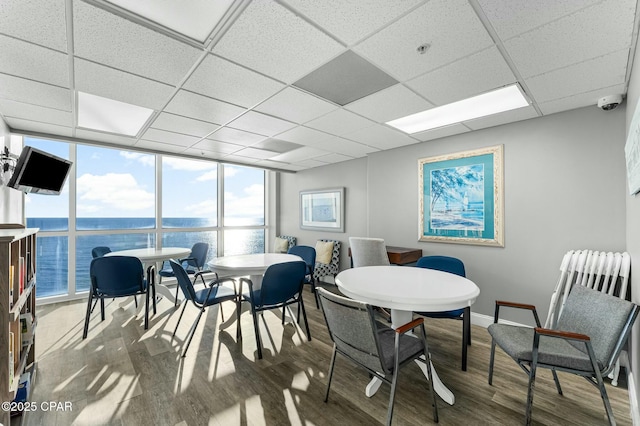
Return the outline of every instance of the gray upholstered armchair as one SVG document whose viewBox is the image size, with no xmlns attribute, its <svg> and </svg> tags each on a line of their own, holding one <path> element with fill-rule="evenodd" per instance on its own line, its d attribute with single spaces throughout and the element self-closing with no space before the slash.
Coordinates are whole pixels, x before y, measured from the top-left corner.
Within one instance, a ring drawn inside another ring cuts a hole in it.
<svg viewBox="0 0 640 426">
<path fill-rule="evenodd" d="M 568 372 L 582 376 L 599 389 L 610 424 L 616 424 L 606 391 L 603 379 L 614 367 L 617 358 L 630 333 L 633 324 L 638 314 L 639 307 L 631 302 L 614 297 L 580 285 L 574 285 L 571 289 L 556 327 L 552 329 L 542 328 L 534 306 L 496 300 L 494 323 L 489 326 L 488 330 L 492 337 L 488 382 L 492 385 L 495 349 L 496 344 L 512 357 L 529 376 L 528 394 L 526 412 L 526 425 L 530 424 L 536 368 L 546 368 L 551 369 L 558 393 L 562 392 L 556 371 Z M 498 323 L 500 307 L 506 307 L 532 310 L 536 323 L 536 328 L 503 324 Z"/>
</svg>

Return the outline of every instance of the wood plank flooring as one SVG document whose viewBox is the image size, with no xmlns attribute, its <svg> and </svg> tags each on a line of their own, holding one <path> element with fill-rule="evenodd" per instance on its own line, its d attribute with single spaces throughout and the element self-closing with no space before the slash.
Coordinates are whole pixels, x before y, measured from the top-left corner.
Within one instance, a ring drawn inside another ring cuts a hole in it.
<svg viewBox="0 0 640 426">
<path fill-rule="evenodd" d="M 186 358 L 180 358 L 182 342 L 198 311 L 188 305 L 175 339 L 170 339 L 180 312 L 166 299 L 159 302 L 157 315 L 151 315 L 149 331 L 143 330 L 143 313 L 136 317 L 134 304 L 124 299 L 106 302 L 106 320 L 101 322 L 98 307 L 92 315 L 88 339 L 81 339 L 86 301 L 70 302 L 38 307 L 37 348 L 38 373 L 31 398 L 38 404 L 49 401 L 72 402 L 72 411 L 46 411 L 41 409 L 22 415 L 23 425 L 370 425 L 385 424 L 389 387 L 384 384 L 375 396 L 367 398 L 363 391 L 369 380 L 367 373 L 338 358 L 328 404 L 323 401 L 332 347 L 321 312 L 315 306 L 313 296 L 306 287 L 305 299 L 312 337 L 309 343 L 302 330 L 289 322 L 282 326 L 280 312 L 265 313 L 261 324 L 265 357 L 258 361 L 251 314 L 245 310 L 241 319 L 243 340 L 236 342 L 235 306 L 229 302 L 223 304 L 225 322 L 215 307 L 203 316 Z M 527 377 L 512 360 L 497 349 L 493 387 L 487 384 L 490 339 L 486 329 L 472 325 L 472 345 L 469 349 L 468 372 L 460 371 L 461 323 L 457 321 L 430 319 L 425 322 L 434 363 L 441 378 L 457 397 L 452 407 L 438 399 L 440 425 L 514 425 L 524 423 Z M 537 377 L 532 423 L 552 425 L 607 425 L 605 411 L 597 390 L 584 379 L 565 373 L 559 373 L 565 396 L 557 395 L 550 372 L 543 370 Z M 396 395 L 394 425 L 424 425 L 433 423 L 428 385 L 417 365 L 412 364 L 402 369 Z M 607 389 L 618 425 L 631 424 L 627 389 L 608 385 Z"/>
</svg>

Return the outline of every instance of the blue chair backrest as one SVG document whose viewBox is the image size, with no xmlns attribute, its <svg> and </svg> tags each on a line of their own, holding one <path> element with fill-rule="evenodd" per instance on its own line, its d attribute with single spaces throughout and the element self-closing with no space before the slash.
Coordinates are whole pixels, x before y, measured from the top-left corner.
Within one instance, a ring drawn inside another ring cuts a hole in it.
<svg viewBox="0 0 640 426">
<path fill-rule="evenodd" d="M 91 253 L 93 258 L 101 257 L 108 253 L 112 251 L 109 247 L 103 246 L 99 246 L 93 248 Z"/>
<path fill-rule="evenodd" d="M 197 268 L 201 268 L 204 266 L 206 259 L 209 247 L 209 243 L 198 242 L 200 243 L 195 243 L 192 247 L 190 257 L 194 258 L 195 262 L 191 260 L 188 261 L 189 265 L 193 266 Z"/>
<path fill-rule="evenodd" d="M 424 256 L 419 259 L 416 264 L 417 267 L 427 268 L 455 274 L 460 276 L 465 277 L 465 270 L 464 263 L 459 259 L 453 257 L 443 256 Z"/>
<path fill-rule="evenodd" d="M 262 299 L 255 302 L 256 306 L 274 305 L 289 300 L 302 289 L 303 284 L 306 274 L 307 267 L 305 261 L 288 262 L 275 264 L 268 267 L 264 274 L 260 294 Z"/>
<path fill-rule="evenodd" d="M 137 257 L 121 256 L 109 256 L 107 257 L 97 257 L 92 260 L 90 266 L 90 275 L 92 286 L 100 294 L 111 297 L 128 296 L 145 291 L 146 287 L 146 283 L 144 279 L 144 270 L 141 262 Z"/>
<path fill-rule="evenodd" d="M 194 300 L 195 296 L 195 290 L 191 281 L 186 271 L 183 266 L 171 259 L 169 261 L 175 277 L 177 280 L 178 284 L 187 300 Z"/>
<path fill-rule="evenodd" d="M 309 268 L 312 273 L 316 260 L 316 253 L 315 248 L 308 246 L 300 245 L 291 247 L 288 251 L 288 254 L 296 255 L 302 258 Z"/>
</svg>

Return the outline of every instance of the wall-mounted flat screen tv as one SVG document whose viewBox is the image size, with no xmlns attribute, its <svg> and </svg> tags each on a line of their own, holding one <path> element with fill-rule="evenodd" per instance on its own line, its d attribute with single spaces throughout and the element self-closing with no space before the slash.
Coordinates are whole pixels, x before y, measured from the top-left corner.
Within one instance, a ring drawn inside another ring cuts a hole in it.
<svg viewBox="0 0 640 426">
<path fill-rule="evenodd" d="M 26 193 L 32 193 L 52 195 L 58 195 L 63 187 L 73 162 L 29 146 L 25 146 L 22 151 L 18 159 L 12 176 L 9 181 L 8 186 Z"/>
</svg>

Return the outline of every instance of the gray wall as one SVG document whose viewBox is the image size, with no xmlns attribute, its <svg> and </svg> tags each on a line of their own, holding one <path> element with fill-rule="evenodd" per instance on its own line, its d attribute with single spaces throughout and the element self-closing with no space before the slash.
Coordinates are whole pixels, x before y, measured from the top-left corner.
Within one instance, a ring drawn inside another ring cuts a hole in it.
<svg viewBox="0 0 640 426">
<path fill-rule="evenodd" d="M 632 261 L 631 288 L 632 286 L 632 300 L 636 303 L 640 304 L 640 273 L 633 273 L 636 262 L 640 262 L 640 194 L 626 196 L 626 250 L 630 253 Z M 631 122 L 631 120 L 636 110 L 640 97 L 640 68 L 634 64 L 632 70 L 626 102 L 626 127 L 627 133 Z M 630 356 L 636 389 L 636 394 L 640 394 L 640 323 L 637 321 L 632 332 L 632 338 Z"/>
<path fill-rule="evenodd" d="M 459 257 L 465 262 L 469 277 L 480 286 L 481 294 L 472 311 L 492 317 L 495 299 L 509 299 L 538 305 L 541 317 L 545 318 L 551 293 L 556 284 L 561 260 L 566 250 L 590 248 L 600 250 L 624 251 L 625 247 L 625 170 L 623 150 L 625 113 L 622 107 L 605 114 L 595 106 L 436 140 L 370 155 L 367 159 L 343 163 L 282 176 L 280 229 L 310 244 L 329 233 L 305 233 L 299 230 L 297 190 L 335 186 L 345 186 L 347 190 L 347 227 L 345 235 L 336 236 L 346 242 L 349 236 L 368 236 L 384 238 L 389 245 L 421 248 L 424 254 L 441 254 Z M 504 144 L 505 206 L 505 248 L 442 243 L 418 243 L 418 159 L 498 144 Z M 504 316 L 515 321 L 530 322 L 530 315 L 511 313 Z"/>
<path fill-rule="evenodd" d="M 23 223 L 23 215 L 22 211 L 23 207 L 23 194 L 16 190 L 7 188 L 4 184 L 0 186 L 0 223 Z M 0 116 L 0 149 L 4 150 L 4 147 L 8 147 L 11 152 L 19 156 L 21 147 L 19 146 L 12 146 L 11 137 L 9 133 L 9 128 Z"/>
</svg>

